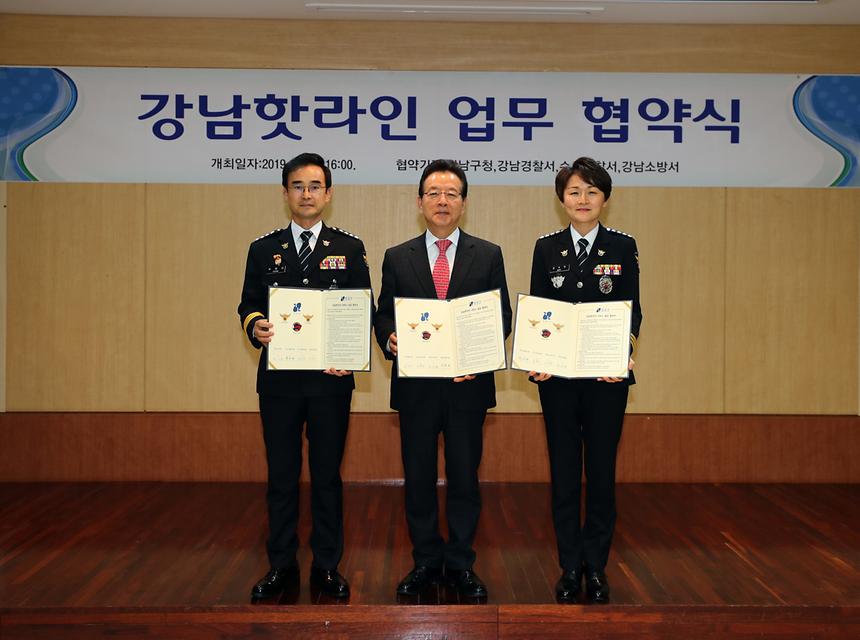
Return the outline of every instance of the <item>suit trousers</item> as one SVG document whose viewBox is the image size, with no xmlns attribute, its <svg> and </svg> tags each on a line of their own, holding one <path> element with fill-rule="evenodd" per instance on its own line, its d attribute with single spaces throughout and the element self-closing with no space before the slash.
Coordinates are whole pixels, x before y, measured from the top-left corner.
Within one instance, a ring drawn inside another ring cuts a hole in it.
<svg viewBox="0 0 860 640">
<path fill-rule="evenodd" d="M 583 564 L 592 569 L 603 570 L 607 563 L 616 520 L 615 487 L 616 454 L 621 435 L 629 388 L 626 383 L 607 383 L 594 380 L 568 380 L 554 378 L 538 384 L 546 431 L 552 486 L 552 511 L 561 568 L 566 572 L 578 568 Z M 583 456 L 586 479 L 586 509 L 584 525 L 580 524 Z"/>
<path fill-rule="evenodd" d="M 307 423 L 308 454 L 311 482 L 312 531 L 310 541 L 314 566 L 325 570 L 336 569 L 343 553 L 343 520 L 341 467 L 349 419 L 351 396 L 350 392 L 337 395 L 284 397 L 261 395 L 259 399 L 268 468 L 267 502 L 270 534 L 266 545 L 271 567 L 288 568 L 295 565 L 298 545 L 299 481 L 302 463 L 302 428 Z"/>
<path fill-rule="evenodd" d="M 481 507 L 481 499 L 478 478 L 478 468 L 482 457 L 483 427 L 486 409 L 456 409 L 448 394 L 442 392 L 437 402 L 425 403 L 421 410 L 399 411 L 401 448 L 405 477 L 405 509 L 415 564 L 451 570 L 471 569 L 476 557 L 473 544 Z M 447 544 L 440 535 L 437 491 L 438 467 L 438 436 L 443 434 L 447 485 L 446 512 L 448 527 L 448 539 Z"/>
</svg>

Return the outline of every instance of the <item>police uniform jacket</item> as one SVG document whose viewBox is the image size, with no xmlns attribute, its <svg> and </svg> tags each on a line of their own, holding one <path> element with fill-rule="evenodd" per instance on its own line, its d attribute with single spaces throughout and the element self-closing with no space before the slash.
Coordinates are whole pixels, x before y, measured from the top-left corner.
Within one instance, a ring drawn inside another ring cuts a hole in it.
<svg viewBox="0 0 860 640">
<path fill-rule="evenodd" d="M 585 302 L 632 300 L 631 340 L 631 353 L 638 337 L 642 316 L 639 298 L 639 274 L 638 253 L 635 240 L 628 235 L 600 224 L 596 238 L 581 271 L 577 266 L 576 252 L 569 226 L 540 238 L 535 245 L 532 267 L 530 291 L 532 295 L 574 303 Z M 634 384 L 635 380 L 632 370 L 626 384 Z"/>
<path fill-rule="evenodd" d="M 249 247 L 241 300 L 237 310 L 244 330 L 255 349 L 263 345 L 253 337 L 253 326 L 258 318 L 268 318 L 268 286 L 274 286 L 315 289 L 369 289 L 371 285 L 365 250 L 361 240 L 345 231 L 324 224 L 309 259 L 309 272 L 304 274 L 299 264 L 298 253 L 290 227 L 276 230 L 254 241 Z M 267 371 L 266 366 L 266 350 L 262 349 L 258 367 L 256 389 L 259 394 L 279 396 L 318 396 L 347 393 L 354 388 L 353 375 L 339 377 L 326 374 L 320 371 Z"/>
</svg>

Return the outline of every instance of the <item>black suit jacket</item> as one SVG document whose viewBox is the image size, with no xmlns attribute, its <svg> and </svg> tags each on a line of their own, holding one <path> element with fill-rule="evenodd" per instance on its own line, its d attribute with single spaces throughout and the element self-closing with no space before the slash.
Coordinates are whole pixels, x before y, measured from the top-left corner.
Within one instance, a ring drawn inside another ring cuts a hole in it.
<svg viewBox="0 0 860 640">
<path fill-rule="evenodd" d="M 249 247 L 241 301 L 238 307 L 239 317 L 247 336 L 256 349 L 263 345 L 251 336 L 256 319 L 268 316 L 268 286 L 275 286 L 317 289 L 371 288 L 370 277 L 364 246 L 361 240 L 345 231 L 323 225 L 310 258 L 310 268 L 307 276 L 301 271 L 297 251 L 290 226 L 276 230 L 254 241 Z M 353 375 L 338 377 L 315 371 L 267 371 L 266 366 L 266 352 L 263 348 L 258 366 L 256 387 L 258 394 L 280 396 L 318 396 L 348 393 L 354 388 Z M 321 263 L 327 256 L 339 256 L 345 258 L 345 269 L 320 269 Z"/>
<path fill-rule="evenodd" d="M 635 240 L 630 236 L 619 231 L 605 227 L 601 224 L 594 244 L 581 271 L 577 267 L 576 253 L 569 226 L 538 239 L 535 246 L 532 267 L 530 293 L 536 296 L 576 303 L 585 302 L 632 300 L 631 341 L 631 351 L 638 337 L 642 318 L 642 313 L 639 298 L 639 272 L 638 253 Z M 604 274 L 602 265 L 617 265 L 620 270 L 619 274 Z M 632 370 L 624 383 L 633 384 L 635 380 Z M 604 282 L 601 289 L 601 278 Z"/>
<path fill-rule="evenodd" d="M 485 409 L 495 406 L 495 386 L 493 373 L 479 374 L 475 380 L 458 383 L 443 379 L 398 379 L 396 359 L 385 349 L 390 334 L 395 331 L 394 297 L 437 298 L 426 248 L 425 233 L 415 238 L 385 251 L 382 269 L 382 285 L 374 324 L 377 340 L 386 358 L 394 361 L 392 369 L 390 407 L 396 410 L 418 410 L 440 397 L 451 397 L 458 409 Z M 512 315 L 501 250 L 499 246 L 466 233 L 461 230 L 447 295 L 449 299 L 496 289 L 501 289 L 503 324 L 506 338 L 510 333 Z"/>
</svg>

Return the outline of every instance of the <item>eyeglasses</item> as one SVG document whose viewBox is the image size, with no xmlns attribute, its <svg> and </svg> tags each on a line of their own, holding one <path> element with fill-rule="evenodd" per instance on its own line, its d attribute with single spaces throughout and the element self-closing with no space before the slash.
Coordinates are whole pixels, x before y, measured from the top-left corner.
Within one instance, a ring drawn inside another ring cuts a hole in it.
<svg viewBox="0 0 860 640">
<path fill-rule="evenodd" d="M 316 195 L 324 189 L 323 185 L 317 184 L 306 185 L 296 184 L 291 184 L 288 188 L 289 190 L 297 195 L 303 195 L 306 189 L 310 195 Z"/>
<path fill-rule="evenodd" d="M 461 193 L 454 191 L 448 191 L 442 192 L 433 190 L 435 191 L 424 192 L 424 197 L 428 198 L 429 200 L 434 201 L 438 200 L 444 195 L 447 200 L 455 200 L 460 197 L 461 197 Z"/>
</svg>

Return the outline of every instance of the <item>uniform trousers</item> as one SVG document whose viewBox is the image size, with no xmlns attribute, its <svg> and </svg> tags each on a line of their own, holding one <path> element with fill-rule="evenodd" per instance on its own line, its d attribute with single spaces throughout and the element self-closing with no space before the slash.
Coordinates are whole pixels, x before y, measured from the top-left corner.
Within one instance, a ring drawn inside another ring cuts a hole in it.
<svg viewBox="0 0 860 640">
<path fill-rule="evenodd" d="M 405 478 L 405 509 L 415 565 L 452 570 L 470 569 L 476 560 L 473 543 L 481 508 L 481 499 L 478 478 L 478 468 L 482 457 L 483 427 L 486 409 L 457 409 L 449 398 L 443 395 L 435 402 L 427 403 L 419 410 L 401 410 L 399 414 L 401 449 Z M 443 434 L 447 485 L 446 512 L 448 527 L 448 542 L 444 541 L 440 533 L 437 490 L 438 468 L 438 436 Z"/>
<path fill-rule="evenodd" d="M 546 431 L 552 486 L 552 511 L 561 568 L 567 573 L 584 565 L 591 569 L 603 570 L 607 563 L 616 520 L 615 485 L 616 455 L 621 434 L 629 387 L 626 383 L 609 383 L 592 380 L 570 380 L 552 378 L 538 384 Z M 585 522 L 581 525 L 581 501 L 583 457 L 587 485 Z"/>
<path fill-rule="evenodd" d="M 299 481 L 302 463 L 302 428 L 307 423 L 308 454 L 311 482 L 312 531 L 310 541 L 314 567 L 325 570 L 336 570 L 343 553 L 343 522 L 341 465 L 349 420 L 351 391 L 344 394 L 313 397 L 285 397 L 260 395 L 259 400 L 268 467 L 267 502 L 270 534 L 266 545 L 270 564 L 273 568 L 288 568 L 296 565 L 296 552 L 298 547 Z"/>
</svg>

